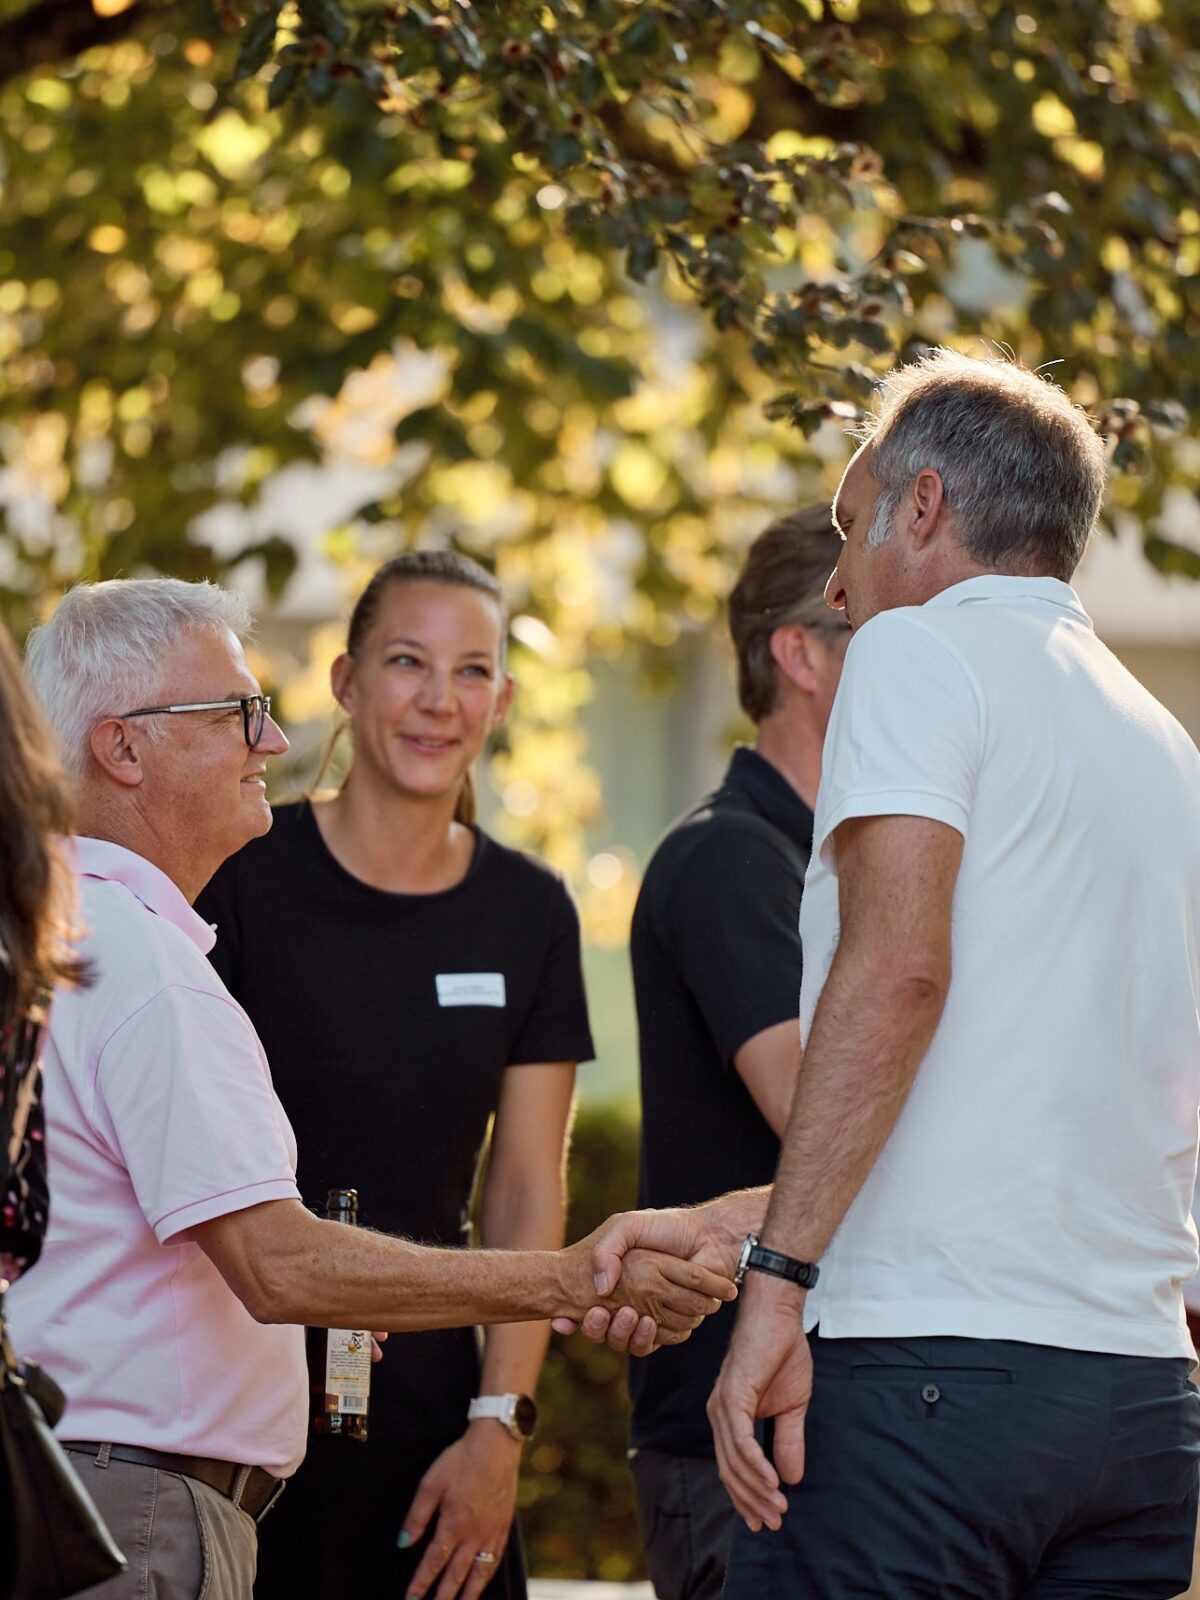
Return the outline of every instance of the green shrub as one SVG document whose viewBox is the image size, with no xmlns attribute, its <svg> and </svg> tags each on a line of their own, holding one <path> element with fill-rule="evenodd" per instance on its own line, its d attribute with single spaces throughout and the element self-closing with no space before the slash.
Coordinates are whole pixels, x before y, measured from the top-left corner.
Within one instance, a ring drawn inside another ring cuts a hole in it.
<svg viewBox="0 0 1200 1600">
<path fill-rule="evenodd" d="M 642 1546 L 627 1461 L 629 1407 L 626 1384 L 626 1358 L 578 1336 L 569 1339 L 554 1335 L 539 1389 L 540 1420 L 538 1433 L 529 1450 L 520 1490 L 521 1520 L 530 1573 L 539 1576 L 625 1581 L 644 1577 Z M 578 1239 L 615 1211 L 630 1208 L 636 1199 L 637 1121 L 627 1109 L 600 1105 L 580 1110 L 575 1127 L 571 1158 L 569 1240 Z"/>
</svg>

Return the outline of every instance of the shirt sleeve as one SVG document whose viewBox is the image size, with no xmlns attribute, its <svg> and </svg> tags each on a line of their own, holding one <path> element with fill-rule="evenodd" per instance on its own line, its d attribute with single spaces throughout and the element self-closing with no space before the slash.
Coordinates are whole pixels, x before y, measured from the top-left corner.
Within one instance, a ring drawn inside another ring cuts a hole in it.
<svg viewBox="0 0 1200 1600">
<path fill-rule="evenodd" d="M 975 680 L 958 652 L 911 612 L 884 612 L 867 623 L 851 642 L 826 737 L 814 845 L 827 867 L 835 868 L 832 835 L 841 823 L 851 818 L 885 815 L 913 815 L 943 822 L 967 836 L 984 736 L 982 702 Z"/>
<path fill-rule="evenodd" d="M 592 1060 L 595 1052 L 590 1030 L 583 973 L 579 917 L 574 903 L 565 885 L 555 879 L 552 901 L 548 909 L 549 933 L 542 973 L 531 1005 L 510 1048 L 508 1065 L 527 1065 L 563 1061 L 575 1062 Z"/>
<path fill-rule="evenodd" d="M 729 1065 L 743 1044 L 771 1026 L 798 1017 L 802 963 L 798 924 L 803 880 L 796 863 L 778 845 L 751 827 L 714 831 L 691 851 L 663 897 L 659 922 L 663 944 L 697 1004 L 722 1059 Z"/>
<path fill-rule="evenodd" d="M 248 1019 L 232 1001 L 214 993 L 174 984 L 159 991 L 106 1042 L 98 1059 L 94 1120 L 127 1169 L 140 1209 L 162 1245 L 201 1223 L 269 1200 L 298 1198 L 290 1131 L 273 1089 L 263 1053 Z"/>
</svg>

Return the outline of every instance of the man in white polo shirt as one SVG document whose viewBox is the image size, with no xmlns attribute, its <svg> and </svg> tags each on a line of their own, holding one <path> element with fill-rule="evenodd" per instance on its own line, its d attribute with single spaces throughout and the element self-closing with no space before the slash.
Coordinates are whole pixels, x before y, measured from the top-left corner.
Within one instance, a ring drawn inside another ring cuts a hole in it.
<svg viewBox="0 0 1200 1600">
<path fill-rule="evenodd" d="M 1200 1398 L 1186 1379 L 1191 1355 L 1180 1288 L 1196 1267 L 1196 1235 L 1190 1220 L 1200 1088 L 1200 756 L 1184 731 L 1100 643 L 1069 582 L 1097 516 L 1106 473 L 1102 445 L 1059 388 L 1016 366 L 939 352 L 893 374 L 834 504 L 844 546 L 827 594 L 855 628 L 827 736 L 802 913 L 804 1055 L 771 1203 L 748 1267 L 734 1338 L 709 1408 L 722 1478 L 741 1514 L 725 1591 L 728 1600 L 804 1595 L 805 1600 L 1069 1600 L 1173 1596 L 1188 1585 L 1196 1517 Z M 722 1250 L 680 1216 L 627 1221 L 613 1238 Z"/>
<path fill-rule="evenodd" d="M 190 905 L 220 862 L 271 824 L 264 779 L 267 758 L 288 748 L 238 642 L 246 618 L 235 600 L 210 585 L 147 579 L 82 586 L 68 594 L 29 646 L 28 667 L 77 783 L 77 857 L 91 986 L 56 997 L 44 1059 L 51 1225 L 38 1266 L 12 1288 L 9 1306 L 15 1348 L 44 1365 L 66 1391 L 68 1406 L 59 1430 L 130 1564 L 129 1573 L 93 1590 L 96 1600 L 248 1600 L 255 1567 L 255 1525 L 305 1451 L 307 1392 L 302 1324 L 396 1330 L 539 1318 L 594 1298 L 587 1246 L 554 1253 L 435 1250 L 311 1217 L 298 1200 L 292 1136 L 254 1030 L 204 957 L 215 936 Z M 651 1255 L 619 1293 L 646 1311 L 669 1304 L 669 1324 L 681 1334 L 726 1294 L 718 1277 Z M 472 1563 L 455 1552 L 452 1569 L 461 1585 Z"/>
</svg>

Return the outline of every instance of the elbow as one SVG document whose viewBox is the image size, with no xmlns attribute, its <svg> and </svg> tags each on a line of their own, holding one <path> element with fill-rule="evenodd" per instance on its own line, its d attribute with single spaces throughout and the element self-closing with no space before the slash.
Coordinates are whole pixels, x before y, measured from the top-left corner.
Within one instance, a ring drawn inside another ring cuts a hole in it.
<svg viewBox="0 0 1200 1600">
<path fill-rule="evenodd" d="M 867 987 L 876 1008 L 896 1022 L 909 1022 L 918 1025 L 932 1018 L 935 1023 L 944 1008 L 951 984 L 950 954 L 916 947 L 903 950 L 890 949 L 873 951 L 867 963 Z"/>
<path fill-rule="evenodd" d="M 255 1322 L 261 1325 L 288 1325 L 305 1322 L 305 1315 L 294 1286 L 280 1263 L 269 1261 L 259 1261 L 244 1275 L 238 1287 L 238 1296 L 246 1310 Z"/>
<path fill-rule="evenodd" d="M 245 1287 L 239 1297 L 244 1307 L 254 1321 L 261 1325 L 276 1325 L 290 1322 L 294 1319 L 286 1314 L 283 1300 L 261 1284 L 256 1283 Z"/>
<path fill-rule="evenodd" d="M 909 951 L 898 964 L 893 974 L 893 994 L 896 1007 L 916 1019 L 939 1018 L 947 1000 L 951 981 L 950 959 Z"/>
</svg>

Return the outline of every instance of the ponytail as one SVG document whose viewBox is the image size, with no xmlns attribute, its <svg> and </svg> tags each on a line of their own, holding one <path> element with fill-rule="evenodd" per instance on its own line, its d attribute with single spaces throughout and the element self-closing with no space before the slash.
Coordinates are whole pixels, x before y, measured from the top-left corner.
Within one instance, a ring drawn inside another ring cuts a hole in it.
<svg viewBox="0 0 1200 1600">
<path fill-rule="evenodd" d="M 467 826 L 474 826 L 478 813 L 476 783 L 473 772 L 469 769 L 464 777 L 458 796 L 454 813 L 454 821 Z"/>
<path fill-rule="evenodd" d="M 348 715 L 344 715 L 335 721 L 327 738 L 313 780 L 305 792 L 305 798 L 311 800 L 321 788 L 333 765 L 336 752 L 343 735 L 349 732 L 352 723 Z"/>
</svg>

